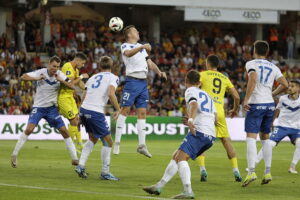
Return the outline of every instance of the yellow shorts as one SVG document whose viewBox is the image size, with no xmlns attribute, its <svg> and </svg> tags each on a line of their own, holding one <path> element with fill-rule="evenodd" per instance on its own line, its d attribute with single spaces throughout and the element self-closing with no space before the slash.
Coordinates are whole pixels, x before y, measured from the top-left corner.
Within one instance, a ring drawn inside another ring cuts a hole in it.
<svg viewBox="0 0 300 200">
<path fill-rule="evenodd" d="M 229 134 L 226 121 L 225 117 L 225 113 L 223 109 L 221 110 L 218 109 L 217 111 L 218 113 L 218 122 L 216 126 L 216 137 L 219 138 L 225 138 L 230 137 Z"/>
<path fill-rule="evenodd" d="M 64 116 L 64 117 L 68 119 L 72 119 L 75 118 L 78 113 L 78 108 L 75 99 L 72 97 L 66 96 L 68 97 L 60 96 L 58 98 L 58 105 L 60 114 Z"/>
</svg>

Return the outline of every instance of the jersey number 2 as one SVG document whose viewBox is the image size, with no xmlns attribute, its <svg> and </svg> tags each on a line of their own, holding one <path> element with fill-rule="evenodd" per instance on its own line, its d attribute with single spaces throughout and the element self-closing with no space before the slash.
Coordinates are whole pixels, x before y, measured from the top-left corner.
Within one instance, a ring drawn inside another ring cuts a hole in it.
<svg viewBox="0 0 300 200">
<path fill-rule="evenodd" d="M 96 83 L 94 84 L 92 84 L 92 88 L 98 88 L 100 85 L 100 83 L 103 77 L 102 75 L 99 75 L 95 77 Z"/>
<path fill-rule="evenodd" d="M 212 112 L 212 107 L 213 103 L 212 105 L 212 99 L 210 103 L 210 108 L 205 107 L 208 102 L 208 98 L 206 94 L 202 92 L 201 93 L 200 91 L 199 96 L 202 100 L 202 97 L 204 97 L 204 101 L 202 101 L 202 104 L 201 102 L 200 107 L 201 111 L 206 112 Z"/>
</svg>

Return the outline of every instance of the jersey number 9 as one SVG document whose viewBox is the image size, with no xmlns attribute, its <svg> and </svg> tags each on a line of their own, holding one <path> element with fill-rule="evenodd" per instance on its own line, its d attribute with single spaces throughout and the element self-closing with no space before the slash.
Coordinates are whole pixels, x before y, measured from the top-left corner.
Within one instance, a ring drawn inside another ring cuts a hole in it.
<svg viewBox="0 0 300 200">
<path fill-rule="evenodd" d="M 213 86 L 216 88 L 213 89 L 213 93 L 218 94 L 221 92 L 222 82 L 219 78 L 214 78 L 213 81 Z"/>
</svg>

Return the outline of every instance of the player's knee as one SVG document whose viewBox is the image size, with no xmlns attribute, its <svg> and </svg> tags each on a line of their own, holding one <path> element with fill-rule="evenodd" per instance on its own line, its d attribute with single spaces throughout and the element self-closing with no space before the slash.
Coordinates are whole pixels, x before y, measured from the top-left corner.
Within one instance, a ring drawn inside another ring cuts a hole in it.
<svg viewBox="0 0 300 200">
<path fill-rule="evenodd" d="M 141 119 L 145 119 L 146 117 L 146 109 L 140 109 L 142 110 L 138 110 L 138 118 Z"/>
<path fill-rule="evenodd" d="M 26 135 L 29 135 L 33 132 L 34 128 L 27 127 L 24 132 Z"/>
<path fill-rule="evenodd" d="M 65 126 L 64 126 L 59 129 L 60 134 L 64 137 L 62 138 L 66 138 L 70 137 L 70 135 L 68 131 Z"/>
<path fill-rule="evenodd" d="M 127 116 L 129 114 L 130 108 L 131 107 L 122 107 L 120 114 L 124 115 L 122 116 Z"/>
<path fill-rule="evenodd" d="M 79 116 L 77 115 L 72 119 L 70 119 L 70 124 L 73 126 L 77 126 L 79 123 Z"/>
</svg>

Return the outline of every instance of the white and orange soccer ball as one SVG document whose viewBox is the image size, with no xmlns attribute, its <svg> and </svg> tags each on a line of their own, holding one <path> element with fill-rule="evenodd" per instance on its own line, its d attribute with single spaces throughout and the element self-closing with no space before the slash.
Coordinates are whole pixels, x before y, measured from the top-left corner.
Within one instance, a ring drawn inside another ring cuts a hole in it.
<svg viewBox="0 0 300 200">
<path fill-rule="evenodd" d="M 109 27 L 112 31 L 117 32 L 121 31 L 123 27 L 123 20 L 121 18 L 117 17 L 112 17 L 109 22 Z"/>
</svg>

